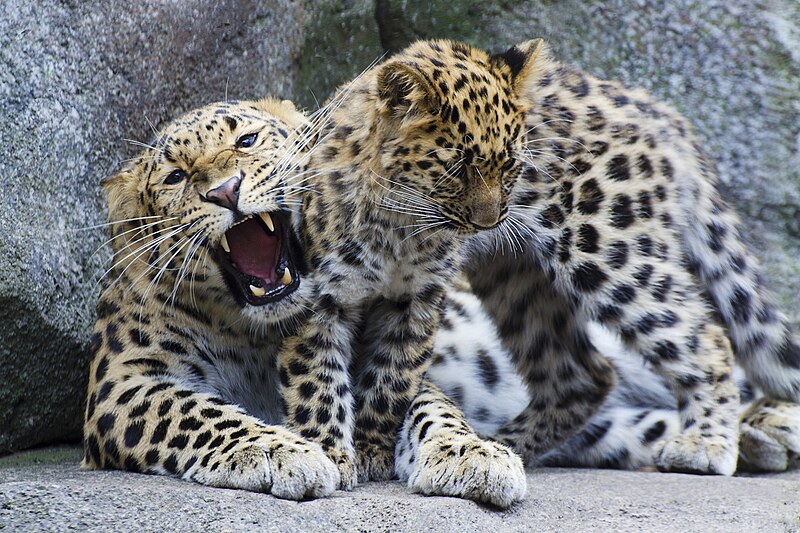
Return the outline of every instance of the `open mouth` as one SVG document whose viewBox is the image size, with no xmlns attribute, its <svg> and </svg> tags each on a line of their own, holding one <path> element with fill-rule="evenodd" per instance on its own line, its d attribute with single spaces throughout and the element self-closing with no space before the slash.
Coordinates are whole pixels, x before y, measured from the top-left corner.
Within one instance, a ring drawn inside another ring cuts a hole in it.
<svg viewBox="0 0 800 533">
<path fill-rule="evenodd" d="M 257 306 L 277 301 L 285 297 L 298 288 L 300 281 L 298 271 L 300 261 L 299 246 L 289 229 L 288 214 L 280 212 L 269 213 L 265 212 L 258 215 L 251 215 L 234 224 L 221 238 L 216 255 L 217 260 L 222 267 L 227 283 L 237 299 L 247 304 Z"/>
</svg>

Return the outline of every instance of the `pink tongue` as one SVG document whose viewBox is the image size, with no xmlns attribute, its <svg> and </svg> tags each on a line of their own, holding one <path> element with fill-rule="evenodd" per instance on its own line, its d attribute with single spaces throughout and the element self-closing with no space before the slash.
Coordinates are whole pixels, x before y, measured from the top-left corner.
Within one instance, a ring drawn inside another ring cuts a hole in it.
<svg viewBox="0 0 800 533">
<path fill-rule="evenodd" d="M 273 284 L 277 279 L 276 269 L 278 260 L 279 248 L 279 239 L 277 235 L 269 235 L 256 219 L 250 219 L 235 226 L 225 233 L 230 247 L 229 257 L 237 269 L 243 273 L 263 280 Z"/>
</svg>

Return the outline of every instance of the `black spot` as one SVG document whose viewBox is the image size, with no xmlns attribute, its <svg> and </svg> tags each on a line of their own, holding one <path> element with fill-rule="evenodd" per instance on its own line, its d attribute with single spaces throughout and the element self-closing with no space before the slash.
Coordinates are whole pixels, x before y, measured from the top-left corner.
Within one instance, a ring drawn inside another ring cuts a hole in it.
<svg viewBox="0 0 800 533">
<path fill-rule="evenodd" d="M 103 298 L 98 301 L 96 307 L 97 317 L 100 319 L 104 319 L 118 313 L 121 309 L 114 303 L 109 301 Z"/>
<path fill-rule="evenodd" d="M 633 274 L 634 279 L 636 280 L 639 287 L 643 287 L 647 286 L 654 270 L 653 266 L 649 264 L 645 264 L 637 268 L 637 269 Z"/>
<path fill-rule="evenodd" d="M 148 347 L 151 343 L 149 335 L 145 332 L 137 328 L 133 328 L 129 331 L 129 335 L 132 342 L 139 346 L 144 347 Z"/>
<path fill-rule="evenodd" d="M 612 100 L 613 100 L 615 107 L 622 107 L 626 105 L 630 102 L 629 98 L 625 95 L 621 94 L 616 94 L 618 95 L 613 96 Z"/>
<path fill-rule="evenodd" d="M 483 382 L 491 389 L 499 382 L 499 372 L 494 362 L 487 352 L 483 350 L 478 350 L 477 355 L 477 360 Z"/>
<path fill-rule="evenodd" d="M 751 294 L 746 290 L 740 286 L 736 286 L 730 299 L 730 302 L 732 317 L 737 323 L 746 324 L 750 319 L 752 315 Z"/>
<path fill-rule="evenodd" d="M 296 360 L 292 360 L 289 364 L 288 369 L 291 374 L 297 376 L 301 375 L 305 375 L 309 373 L 309 369 L 308 366 L 301 362 Z"/>
<path fill-rule="evenodd" d="M 189 417 L 182 420 L 179 425 L 179 429 L 185 431 L 189 430 L 190 431 L 195 431 L 199 429 L 203 426 L 203 423 L 199 420 L 193 417 Z"/>
<path fill-rule="evenodd" d="M 114 386 L 114 383 L 109 381 L 102 384 L 98 392 L 97 401 L 99 403 L 105 400 L 109 395 Z"/>
<path fill-rule="evenodd" d="M 654 174 L 652 163 L 646 155 L 643 154 L 638 157 L 637 162 L 637 167 L 642 176 L 646 178 L 651 178 Z"/>
<path fill-rule="evenodd" d="M 167 431 L 171 422 L 171 419 L 162 419 L 156 427 L 152 434 L 150 444 L 156 444 L 161 442 L 166 438 Z"/>
<path fill-rule="evenodd" d="M 636 294 L 635 289 L 631 286 L 627 284 L 623 284 L 618 286 L 614 288 L 611 294 L 612 297 L 617 303 L 624 304 L 631 302 L 635 298 Z"/>
<path fill-rule="evenodd" d="M 129 403 L 132 399 L 139 391 L 142 387 L 142 384 L 137 386 L 133 387 L 124 392 L 118 397 L 117 402 L 118 405 L 123 405 Z"/>
<path fill-rule="evenodd" d="M 607 177 L 616 181 L 624 181 L 630 179 L 630 175 L 629 162 L 627 156 L 623 155 L 617 155 L 610 160 L 607 166 Z"/>
<path fill-rule="evenodd" d="M 131 448 L 135 447 L 140 441 L 142 437 L 145 423 L 144 424 L 144 420 L 140 420 L 133 423 L 127 427 L 124 436 L 124 442 L 126 447 Z"/>
<path fill-rule="evenodd" d="M 241 421 L 237 420 L 227 420 L 218 423 L 214 426 L 218 431 L 222 431 L 226 429 L 237 428 L 241 425 Z"/>
<path fill-rule="evenodd" d="M 164 462 L 164 468 L 170 473 L 174 475 L 178 474 L 178 463 L 177 458 L 175 454 L 171 454 Z"/>
<path fill-rule="evenodd" d="M 134 418 L 142 416 L 147 413 L 151 406 L 151 402 L 146 400 L 136 407 L 131 410 L 129 414 L 129 418 Z"/>
<path fill-rule="evenodd" d="M 181 355 L 185 355 L 187 352 L 186 348 L 178 342 L 170 341 L 162 341 L 158 344 L 166 351 L 174 354 Z"/>
<path fill-rule="evenodd" d="M 423 441 L 428 431 L 433 424 L 433 422 L 431 421 L 426 421 L 421 427 L 419 433 L 418 441 Z"/>
<path fill-rule="evenodd" d="M 647 219 L 651 218 L 653 215 L 653 210 L 650 195 L 647 191 L 641 191 L 638 196 L 638 201 L 639 205 L 637 209 L 637 213 L 640 218 Z"/>
<path fill-rule="evenodd" d="M 229 127 L 230 131 L 233 132 L 235 131 L 238 125 L 237 121 L 232 117 L 226 115 L 226 116 L 222 117 Z"/>
<path fill-rule="evenodd" d="M 576 208 L 583 214 L 592 214 L 597 212 L 602 201 L 604 200 L 605 196 L 594 177 L 583 183 L 580 187 L 579 192 L 579 201 Z"/>
<path fill-rule="evenodd" d="M 576 444 L 579 448 L 586 449 L 590 448 L 599 442 L 607 433 L 611 426 L 612 422 L 611 420 L 602 420 L 604 421 L 590 423 L 577 437 Z"/>
<path fill-rule="evenodd" d="M 647 313 L 639 319 L 636 325 L 636 329 L 641 333 L 645 335 L 650 333 L 658 326 L 659 322 L 658 317 L 651 313 Z"/>
<path fill-rule="evenodd" d="M 210 439 L 212 435 L 210 431 L 206 431 L 201 433 L 197 436 L 195 441 L 192 446 L 194 449 L 198 449 L 204 446 Z"/>
<path fill-rule="evenodd" d="M 294 417 L 294 421 L 296 424 L 305 425 L 309 420 L 311 415 L 311 411 L 306 407 L 302 406 L 298 406 L 295 410 Z"/>
<path fill-rule="evenodd" d="M 98 382 L 102 380 L 106 374 L 108 369 L 109 362 L 105 355 L 99 362 L 95 373 L 95 377 Z"/>
<path fill-rule="evenodd" d="M 611 268 L 618 269 L 622 267 L 627 263 L 628 257 L 628 245 L 623 241 L 614 241 L 609 245 L 607 253 L 607 262 Z"/>
<path fill-rule="evenodd" d="M 598 251 L 599 247 L 598 245 L 599 235 L 598 231 L 591 224 L 582 224 L 578 230 L 577 248 L 580 250 L 587 253 L 594 253 Z"/>
<path fill-rule="evenodd" d="M 599 289 L 600 287 L 608 278 L 607 276 L 597 264 L 593 262 L 586 262 L 577 266 L 572 273 L 572 283 L 580 292 L 591 292 Z"/>
<path fill-rule="evenodd" d="M 162 417 L 168 413 L 171 408 L 173 404 L 173 400 L 168 398 L 163 401 L 160 405 L 158 411 L 158 417 Z"/>
<path fill-rule="evenodd" d="M 222 415 L 222 411 L 218 409 L 214 408 L 205 408 L 200 411 L 201 416 L 205 418 L 218 418 Z"/>
<path fill-rule="evenodd" d="M 663 435 L 666 430 L 666 426 L 665 421 L 659 420 L 646 430 L 641 439 L 642 444 L 648 444 L 653 442 L 659 439 Z"/>
<path fill-rule="evenodd" d="M 564 222 L 565 218 L 563 212 L 558 206 L 554 204 L 550 204 L 543 212 L 543 218 L 542 225 L 547 228 L 551 228 L 560 226 Z"/>
<path fill-rule="evenodd" d="M 150 466 L 157 464 L 159 460 L 159 451 L 156 449 L 151 449 L 145 454 L 145 459 L 146 463 Z"/>
<path fill-rule="evenodd" d="M 662 360 L 673 361 L 678 360 L 680 356 L 680 352 L 677 346 L 671 341 L 661 341 L 657 343 L 654 349 L 655 354 Z"/>
<path fill-rule="evenodd" d="M 558 257 L 560 262 L 564 263 L 568 261 L 571 256 L 570 251 L 572 232 L 570 228 L 565 228 L 562 232 L 558 243 L 559 253 Z"/>
<path fill-rule="evenodd" d="M 724 249 L 724 239 L 727 233 L 727 228 L 714 222 L 707 225 L 708 235 L 709 235 L 708 242 L 709 248 L 716 253 L 718 253 Z"/>
<path fill-rule="evenodd" d="M 637 247 L 639 252 L 642 256 L 649 257 L 653 254 L 654 243 L 650 235 L 642 234 L 636 237 Z"/>
<path fill-rule="evenodd" d="M 598 308 L 597 315 L 597 319 L 601 322 L 611 322 L 619 320 L 623 314 L 622 310 L 619 306 L 609 305 L 603 305 Z"/>
<path fill-rule="evenodd" d="M 179 434 L 174 437 L 168 442 L 167 446 L 170 448 L 184 449 L 187 446 L 189 439 L 188 435 L 184 434 Z"/>
<path fill-rule="evenodd" d="M 102 466 L 100 454 L 100 450 L 98 442 L 94 435 L 89 435 L 86 439 L 85 445 L 87 453 L 94 465 Z"/>
<path fill-rule="evenodd" d="M 108 413 L 99 417 L 97 424 L 97 428 L 101 436 L 105 436 L 114 426 L 116 421 L 116 416 L 110 413 Z"/>
<path fill-rule="evenodd" d="M 634 221 L 634 215 L 631 209 L 631 200 L 629 196 L 623 194 L 619 194 L 613 198 L 611 209 L 611 223 L 615 228 L 622 229 L 629 227 Z"/>
<path fill-rule="evenodd" d="M 800 348 L 788 338 L 786 340 L 778 352 L 778 359 L 785 365 L 794 369 L 800 369 Z"/>
<path fill-rule="evenodd" d="M 302 398 L 307 400 L 311 398 L 316 393 L 317 389 L 317 385 L 310 381 L 306 381 L 301 384 L 298 389 L 299 394 Z"/>
</svg>

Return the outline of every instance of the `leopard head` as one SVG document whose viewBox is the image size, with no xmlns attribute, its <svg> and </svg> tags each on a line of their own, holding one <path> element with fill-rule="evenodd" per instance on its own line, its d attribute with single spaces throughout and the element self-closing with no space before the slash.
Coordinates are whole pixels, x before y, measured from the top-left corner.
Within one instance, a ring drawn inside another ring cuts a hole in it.
<svg viewBox="0 0 800 533">
<path fill-rule="evenodd" d="M 119 173 L 101 182 L 107 194 L 115 262 L 108 279 L 143 299 L 154 298 L 162 303 L 177 302 L 246 314 L 254 319 L 276 321 L 296 311 L 294 298 L 305 270 L 302 253 L 290 225 L 289 208 L 292 187 L 290 175 L 297 175 L 296 131 L 306 121 L 289 101 L 266 100 L 249 102 L 220 102 L 194 110 L 168 124 L 145 150 Z"/>
<path fill-rule="evenodd" d="M 538 60 L 544 48 L 542 40 L 527 41 L 497 56 L 458 42 L 436 40 L 417 42 L 379 66 L 376 79 L 381 122 L 384 127 L 384 141 L 381 154 L 385 189 L 395 191 L 394 207 L 399 211 L 409 212 L 416 208 L 429 219 L 441 218 L 441 224 L 466 234 L 498 226 L 506 217 L 511 190 L 522 168 L 518 155 L 522 150 L 525 131 L 525 115 L 528 105 L 523 87 L 527 80 L 536 76 Z"/>
</svg>

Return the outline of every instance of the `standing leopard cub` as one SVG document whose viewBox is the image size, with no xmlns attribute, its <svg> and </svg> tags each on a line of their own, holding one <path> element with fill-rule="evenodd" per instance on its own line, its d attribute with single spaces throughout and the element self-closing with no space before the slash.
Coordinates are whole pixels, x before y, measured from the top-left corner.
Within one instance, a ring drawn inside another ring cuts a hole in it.
<svg viewBox="0 0 800 533">
<path fill-rule="evenodd" d="M 737 409 L 740 397 L 730 374 L 734 353 L 749 377 L 769 397 L 796 402 L 800 399 L 800 350 L 783 314 L 778 311 L 759 279 L 757 260 L 739 237 L 738 219 L 716 192 L 717 177 L 689 123 L 674 110 L 640 90 L 625 89 L 620 83 L 600 80 L 571 67 L 544 59 L 536 76 L 525 80 L 523 91 L 531 103 L 526 119 L 527 172 L 515 184 L 508 220 L 502 230 L 475 238 L 466 268 L 470 282 L 490 313 L 533 394 L 528 408 L 501 431 L 501 439 L 532 458 L 568 437 L 572 424 L 549 432 L 553 420 L 571 420 L 565 415 L 582 392 L 584 380 L 563 365 L 565 360 L 593 360 L 599 356 L 587 335 L 587 324 L 593 319 L 619 335 L 623 343 L 671 383 L 680 417 L 681 434 L 660 443 L 655 463 L 664 470 L 732 474 L 736 466 L 739 436 Z"/>
<path fill-rule="evenodd" d="M 337 91 L 315 133 L 319 140 L 309 153 L 308 168 L 315 173 L 302 197 L 297 223 L 311 270 L 306 282 L 314 285 L 313 308 L 295 338 L 289 340 L 281 358 L 281 373 L 288 425 L 306 437 L 319 442 L 340 467 L 343 487 L 352 487 L 357 479 L 387 479 L 395 473 L 395 442 L 404 414 L 412 406 L 413 448 L 422 470 L 400 473 L 422 492 L 466 495 L 483 494 L 486 485 L 498 485 L 504 506 L 522 497 L 526 487 L 520 459 L 500 444 L 480 440 L 459 414 L 447 417 L 454 408 L 434 386 L 422 382 L 440 318 L 443 295 L 459 265 L 461 244 L 467 236 L 499 224 L 506 217 L 510 191 L 521 169 L 520 152 L 527 103 L 519 91 L 536 70 L 541 41 L 532 41 L 499 56 L 453 41 L 420 41 L 373 68 Z"/>
</svg>

